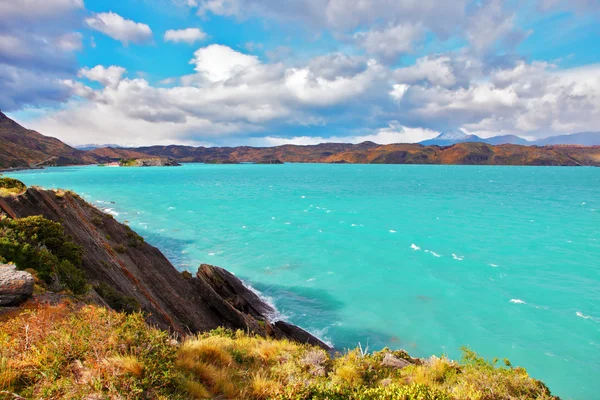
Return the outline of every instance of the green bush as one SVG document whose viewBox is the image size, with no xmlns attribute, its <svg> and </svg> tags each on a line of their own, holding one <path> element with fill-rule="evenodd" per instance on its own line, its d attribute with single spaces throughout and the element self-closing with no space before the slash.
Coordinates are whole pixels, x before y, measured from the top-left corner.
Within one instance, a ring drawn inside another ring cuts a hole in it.
<svg viewBox="0 0 600 400">
<path fill-rule="evenodd" d="M 84 294 L 86 290 L 86 278 L 84 273 L 81 269 L 82 259 L 82 248 L 71 241 L 60 224 L 46 219 L 41 216 L 34 216 L 25 218 L 0 220 L 0 262 L 13 262 L 21 270 L 30 268 L 36 271 L 39 278 L 47 284 L 57 286 L 61 289 L 67 289 L 76 294 Z"/>
<path fill-rule="evenodd" d="M 122 311 L 128 313 L 138 312 L 141 308 L 138 302 L 132 297 L 126 296 L 124 295 L 105 283 L 100 284 L 93 287 L 99 295 L 106 301 L 111 308 L 117 311 Z"/>
</svg>

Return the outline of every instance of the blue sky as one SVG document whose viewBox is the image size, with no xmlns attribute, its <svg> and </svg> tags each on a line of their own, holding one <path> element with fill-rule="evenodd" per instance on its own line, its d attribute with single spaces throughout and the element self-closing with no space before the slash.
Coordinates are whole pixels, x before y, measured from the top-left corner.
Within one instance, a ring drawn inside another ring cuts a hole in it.
<svg viewBox="0 0 600 400">
<path fill-rule="evenodd" d="M 0 0 L 0 67 L 0 109 L 24 125 L 76 145 L 114 143 L 124 145 L 170 144 L 217 145 L 268 145 L 330 141 L 416 142 L 453 129 L 486 137 L 512 133 L 529 138 L 600 129 L 600 4 L 597 0 L 457 1 L 423 0 L 126 0 Z"/>
</svg>

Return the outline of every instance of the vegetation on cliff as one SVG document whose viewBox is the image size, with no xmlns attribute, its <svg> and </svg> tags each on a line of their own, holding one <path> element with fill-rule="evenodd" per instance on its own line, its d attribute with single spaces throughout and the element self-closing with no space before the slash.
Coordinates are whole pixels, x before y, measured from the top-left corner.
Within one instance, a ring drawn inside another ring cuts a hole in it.
<svg viewBox="0 0 600 400">
<path fill-rule="evenodd" d="M 82 257 L 82 248 L 71 241 L 65 234 L 62 225 L 39 216 L 16 219 L 5 218 L 0 219 L 0 262 L 12 262 L 20 269 L 32 269 L 44 285 L 57 291 L 67 289 L 76 294 L 84 294 L 87 289 L 87 281 L 84 273 L 81 269 Z"/>
<path fill-rule="evenodd" d="M 548 389 L 540 382 L 529 377 L 523 368 L 514 368 L 506 361 L 501 368 L 466 349 L 461 363 L 443 357 L 421 360 L 410 358 L 405 352 L 385 350 L 370 354 L 357 349 L 333 357 L 322 349 L 284 340 L 275 340 L 222 329 L 177 342 L 163 331 L 147 326 L 141 313 L 125 314 L 98 307 L 64 301 L 58 305 L 33 307 L 7 318 L 0 317 L 0 398 L 15 395 L 32 398 L 107 399 L 207 399 L 212 398 L 245 399 L 356 399 L 365 400 L 388 399 L 553 399 Z"/>
<path fill-rule="evenodd" d="M 0 197 L 11 195 L 17 195 L 23 193 L 26 189 L 26 185 L 19 181 L 15 179 L 6 177 L 0 177 Z"/>
</svg>

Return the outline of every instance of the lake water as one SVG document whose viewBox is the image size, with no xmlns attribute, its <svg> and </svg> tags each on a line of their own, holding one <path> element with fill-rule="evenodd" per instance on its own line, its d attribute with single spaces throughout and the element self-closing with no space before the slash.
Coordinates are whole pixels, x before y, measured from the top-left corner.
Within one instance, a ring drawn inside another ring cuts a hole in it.
<svg viewBox="0 0 600 400">
<path fill-rule="evenodd" d="M 375 351 L 385 346 L 407 349 L 414 357 L 445 354 L 459 359 L 461 346 L 466 344 L 487 358 L 508 358 L 516 365 L 524 366 L 534 377 L 544 380 L 554 393 L 566 398 L 591 399 L 600 396 L 600 168 L 286 164 L 282 165 L 210 165 L 190 164 L 176 168 L 126 168 L 72 167 L 10 173 L 29 185 L 71 189 L 128 224 L 162 250 L 179 269 L 195 272 L 200 263 L 210 263 L 230 270 L 272 300 L 283 317 L 341 348 L 355 348 L 359 342 Z"/>
</svg>

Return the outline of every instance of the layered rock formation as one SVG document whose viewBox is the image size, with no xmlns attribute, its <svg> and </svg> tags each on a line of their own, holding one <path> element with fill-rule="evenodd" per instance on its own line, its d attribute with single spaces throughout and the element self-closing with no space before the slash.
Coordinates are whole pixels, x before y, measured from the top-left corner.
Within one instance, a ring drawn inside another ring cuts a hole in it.
<svg viewBox="0 0 600 400">
<path fill-rule="evenodd" d="M 244 286 L 240 280 L 220 268 L 203 265 L 195 276 L 177 271 L 158 249 L 148 244 L 127 226 L 118 222 L 111 216 L 100 211 L 72 192 L 60 192 L 31 188 L 21 195 L 6 197 L 0 204 L 0 210 L 6 215 L 18 218 L 39 215 L 62 224 L 66 233 L 84 249 L 82 267 L 88 279 L 108 304 L 112 306 L 116 299 L 125 299 L 128 305 L 136 305 L 148 315 L 147 319 L 149 323 L 182 335 L 210 330 L 221 327 L 251 331 L 264 336 L 293 339 L 327 348 L 325 344 L 305 331 L 283 322 L 271 323 L 268 316 L 273 310 L 255 294 Z"/>
</svg>

